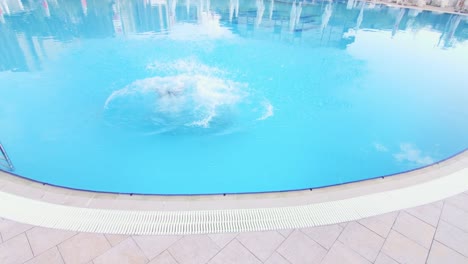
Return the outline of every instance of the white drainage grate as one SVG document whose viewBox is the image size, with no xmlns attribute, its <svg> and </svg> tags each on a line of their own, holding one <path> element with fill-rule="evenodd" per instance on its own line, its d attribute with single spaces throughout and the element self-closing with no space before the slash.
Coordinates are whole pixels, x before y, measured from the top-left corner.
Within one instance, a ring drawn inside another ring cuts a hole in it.
<svg viewBox="0 0 468 264">
<path fill-rule="evenodd" d="M 92 232 L 135 235 L 178 235 L 212 233 L 256 231 L 305 227 L 339 223 L 376 215 L 429 203 L 449 197 L 468 190 L 468 167 L 447 176 L 416 185 L 399 189 L 340 200 L 297 206 L 274 208 L 220 210 L 185 211 L 137 211 L 115 210 L 83 208 L 66 206 L 48 203 L 25 198 L 0 191 L 0 216 L 16 221 L 38 226 L 85 232 Z"/>
</svg>

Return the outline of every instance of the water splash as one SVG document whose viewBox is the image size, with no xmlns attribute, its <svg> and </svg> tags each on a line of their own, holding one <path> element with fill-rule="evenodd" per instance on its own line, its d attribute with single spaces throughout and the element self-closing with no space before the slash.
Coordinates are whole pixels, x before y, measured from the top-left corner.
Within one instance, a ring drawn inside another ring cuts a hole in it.
<svg viewBox="0 0 468 264">
<path fill-rule="evenodd" d="M 168 131 L 185 127 L 193 127 L 210 128 L 213 123 L 226 123 L 236 108 L 248 94 L 244 89 L 246 85 L 244 84 L 209 76 L 180 74 L 175 76 L 148 78 L 136 81 L 122 89 L 113 92 L 107 99 L 105 103 L 106 117 L 118 123 L 122 123 L 132 126 L 150 127 L 154 131 Z"/>
<path fill-rule="evenodd" d="M 262 120 L 265 120 L 269 118 L 274 115 L 274 108 L 272 104 L 268 101 L 264 101 L 263 104 L 265 110 L 263 115 L 260 117 L 256 119 L 260 121 Z"/>
<path fill-rule="evenodd" d="M 156 61 L 145 66 L 149 74 L 164 75 L 137 80 L 123 88 L 115 91 L 107 98 L 104 107 L 104 115 L 109 125 L 135 128 L 147 135 L 159 134 L 184 131 L 189 133 L 198 132 L 224 135 L 226 131 L 239 131 L 273 116 L 273 107 L 270 102 L 257 91 L 248 87 L 246 83 L 235 82 L 230 79 L 231 75 L 221 69 L 203 64 L 195 58 L 186 58 L 168 62 Z M 262 109 L 260 114 L 258 109 Z"/>
<path fill-rule="evenodd" d="M 151 72 L 165 73 L 167 74 L 180 73 L 202 75 L 217 76 L 224 75 L 227 73 L 220 69 L 215 67 L 211 67 L 201 63 L 194 58 L 187 58 L 185 59 L 181 59 L 168 63 L 157 61 L 150 63 L 146 66 L 146 69 Z"/>
</svg>

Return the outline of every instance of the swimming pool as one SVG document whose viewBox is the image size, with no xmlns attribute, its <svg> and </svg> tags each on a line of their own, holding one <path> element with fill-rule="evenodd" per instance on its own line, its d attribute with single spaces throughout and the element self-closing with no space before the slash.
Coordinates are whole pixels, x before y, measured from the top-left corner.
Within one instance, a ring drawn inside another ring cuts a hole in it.
<svg viewBox="0 0 468 264">
<path fill-rule="evenodd" d="M 269 1 L 147 1 L 47 1 L 10 4 L 7 11 L 3 5 L 0 27 L 0 139 L 15 167 L 14 173 L 38 181 L 71 188 L 111 192 L 157 194 L 199 194 L 279 191 L 321 187 L 383 176 L 422 167 L 448 157 L 468 147 L 468 73 L 468 19 L 462 16 L 396 8 L 360 2 L 324 2 L 304 3 Z"/>
</svg>

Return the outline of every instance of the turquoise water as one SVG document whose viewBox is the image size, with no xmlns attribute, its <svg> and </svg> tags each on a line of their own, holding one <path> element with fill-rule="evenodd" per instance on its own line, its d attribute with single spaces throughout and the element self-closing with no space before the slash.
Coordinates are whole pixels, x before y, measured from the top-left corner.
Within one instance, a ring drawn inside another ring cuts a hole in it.
<svg viewBox="0 0 468 264">
<path fill-rule="evenodd" d="M 395 8 L 358 2 L 309 2 L 300 3 L 268 1 L 193 1 L 58 1 L 5 1 L 0 16 L 0 139 L 16 168 L 13 173 L 39 181 L 72 188 L 113 192 L 167 194 L 197 194 L 277 191 L 318 187 L 356 181 L 411 170 L 442 160 L 468 147 L 468 17 Z"/>
</svg>

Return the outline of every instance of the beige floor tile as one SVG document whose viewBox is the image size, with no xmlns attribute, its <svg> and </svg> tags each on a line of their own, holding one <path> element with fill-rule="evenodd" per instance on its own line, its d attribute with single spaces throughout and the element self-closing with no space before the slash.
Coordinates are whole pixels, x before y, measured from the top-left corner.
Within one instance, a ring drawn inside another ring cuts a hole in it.
<svg viewBox="0 0 468 264">
<path fill-rule="evenodd" d="M 223 248 L 233 240 L 237 235 L 237 233 L 224 233 L 222 234 L 208 234 L 208 237 L 214 241 L 220 248 Z"/>
<path fill-rule="evenodd" d="M 465 211 L 466 212 L 468 212 L 468 195 L 464 194 L 460 194 L 449 198 L 445 200 L 445 202 L 455 206 Z"/>
<path fill-rule="evenodd" d="M 427 264 L 436 264 L 440 263 L 453 264 L 468 264 L 468 258 L 440 243 L 436 241 L 434 241 L 428 257 Z"/>
<path fill-rule="evenodd" d="M 103 254 L 93 260 L 93 264 L 106 264 L 110 263 L 129 264 L 144 264 L 148 262 L 147 258 L 142 251 L 136 244 L 133 239 L 129 238 L 107 251 Z"/>
<path fill-rule="evenodd" d="M 394 225 L 393 229 L 422 246 L 428 249 L 430 248 L 435 233 L 435 229 L 434 227 L 403 211 L 399 215 Z"/>
<path fill-rule="evenodd" d="M 301 231 L 325 248 L 327 249 L 327 250 L 331 248 L 334 243 L 343 230 L 343 229 L 344 228 L 339 225 L 328 225 L 324 226 L 321 226 L 301 229 Z"/>
<path fill-rule="evenodd" d="M 33 226 L 16 222 L 5 219 L 1 221 L 0 222 L 0 232 L 2 236 L 3 241 L 7 241 L 7 240 L 32 228 Z"/>
<path fill-rule="evenodd" d="M 57 247 L 53 247 L 39 255 L 28 261 L 24 263 L 27 264 L 62 264 L 64 263 L 59 251 L 58 251 Z"/>
<path fill-rule="evenodd" d="M 418 244 L 395 231 L 392 230 L 389 235 L 382 249 L 382 252 L 398 262 L 403 263 L 421 264 L 425 262 L 428 252 L 428 250 Z"/>
<path fill-rule="evenodd" d="M 49 249 L 56 246 L 67 239 L 75 235 L 77 233 L 75 232 L 61 230 L 45 228 L 41 227 L 34 227 L 26 232 L 26 233 L 34 255 L 37 256 Z"/>
<path fill-rule="evenodd" d="M 31 250 L 27 239 L 25 234 L 21 234 L 7 241 L 0 244 L 0 264 L 13 264 L 22 263 L 27 260 L 33 257 L 32 251 Z"/>
<path fill-rule="evenodd" d="M 380 252 L 378 256 L 377 257 L 376 261 L 373 263 L 378 264 L 399 264 L 399 263 L 388 256 L 381 252 Z"/>
<path fill-rule="evenodd" d="M 328 252 L 327 254 L 321 263 L 326 264 L 346 263 L 349 264 L 370 264 L 372 263 L 351 249 L 347 247 L 342 243 L 340 241 L 336 241 Z"/>
<path fill-rule="evenodd" d="M 221 248 L 215 243 L 206 235 L 192 235 L 190 236 L 185 236 L 171 246 L 170 246 L 168 250 L 178 263 L 182 264 L 187 263 L 205 263 L 218 253 Z"/>
<path fill-rule="evenodd" d="M 271 255 L 285 239 L 282 235 L 275 231 L 268 231 L 266 232 L 254 232 L 240 233 L 236 239 L 245 247 L 263 262 L 267 260 Z"/>
<path fill-rule="evenodd" d="M 374 262 L 384 242 L 384 239 L 375 233 L 371 231 L 365 227 L 355 222 L 350 222 L 347 226 L 343 231 L 339 237 L 338 240 L 348 247 L 352 249 L 370 261 Z"/>
<path fill-rule="evenodd" d="M 363 225 L 369 229 L 373 231 L 384 238 L 386 238 L 391 229 L 398 214 L 398 212 L 393 212 L 389 213 L 377 216 L 366 218 L 359 220 L 359 223 Z"/>
<path fill-rule="evenodd" d="M 277 252 L 280 254 L 290 262 L 294 264 L 307 263 L 320 263 L 320 262 L 326 254 L 328 252 L 316 242 L 311 239 L 306 235 L 298 230 L 295 230 L 283 243 L 278 249 Z"/>
<path fill-rule="evenodd" d="M 289 264 L 290 262 L 288 261 L 282 256 L 276 252 L 275 252 L 263 263 L 268 264 Z"/>
<path fill-rule="evenodd" d="M 442 219 L 450 224 L 451 224 L 465 231 L 466 232 L 468 232 L 468 213 L 449 203 L 445 203 L 445 205 L 442 211 L 441 218 Z"/>
<path fill-rule="evenodd" d="M 172 257 L 168 251 L 163 251 L 162 253 L 157 256 L 151 261 L 147 264 L 178 264 L 174 258 Z"/>
<path fill-rule="evenodd" d="M 338 225 L 339 225 L 343 228 L 345 228 L 349 222 L 341 222 L 343 223 L 338 223 Z"/>
<path fill-rule="evenodd" d="M 295 230 L 293 229 L 280 229 L 282 230 L 277 230 L 277 232 L 281 234 L 281 235 L 286 238 Z"/>
<path fill-rule="evenodd" d="M 442 207 L 438 207 L 433 204 L 426 204 L 428 205 L 424 205 L 412 208 L 406 210 L 406 212 L 431 225 L 436 228 L 442 211 Z"/>
<path fill-rule="evenodd" d="M 111 245 L 112 246 L 114 246 L 118 244 L 129 237 L 130 236 L 125 235 L 107 234 L 105 234 L 105 236 Z"/>
<path fill-rule="evenodd" d="M 234 238 L 228 245 L 212 258 L 209 262 L 211 264 L 234 264 L 238 263 L 247 264 L 260 264 L 261 262 L 250 252 L 239 242 Z"/>
<path fill-rule="evenodd" d="M 149 259 L 153 259 L 164 251 L 168 249 L 169 247 L 180 239 L 181 239 L 181 236 L 133 236 L 133 238 L 138 245 Z"/>
<path fill-rule="evenodd" d="M 437 229 L 435 236 L 435 240 L 436 240 L 456 251 L 460 253 L 466 257 L 468 257 L 468 233 L 460 229 L 441 220 Z"/>
<path fill-rule="evenodd" d="M 105 237 L 101 234 L 84 233 L 80 233 L 62 243 L 57 246 L 64 260 L 68 264 L 85 263 L 91 260 L 109 250 L 111 246 Z"/>
</svg>

